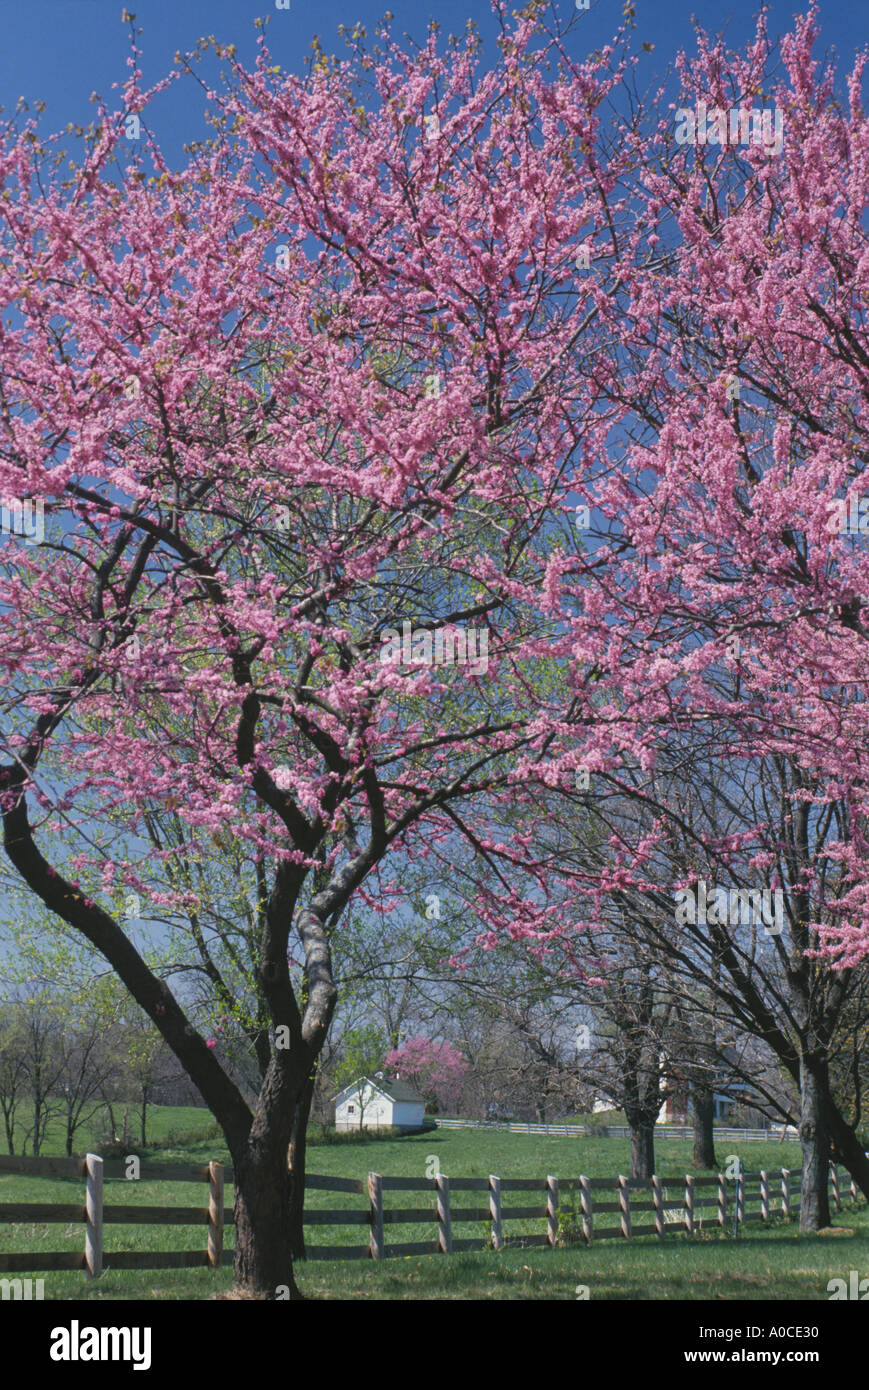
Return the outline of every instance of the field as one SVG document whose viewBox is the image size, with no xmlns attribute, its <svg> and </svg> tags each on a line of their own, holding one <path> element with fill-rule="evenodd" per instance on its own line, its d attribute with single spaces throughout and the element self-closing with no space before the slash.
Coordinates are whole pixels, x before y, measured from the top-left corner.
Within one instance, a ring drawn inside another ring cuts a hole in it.
<svg viewBox="0 0 869 1390">
<path fill-rule="evenodd" d="M 696 1237 L 672 1234 L 663 1245 L 652 1235 L 628 1243 L 618 1237 L 596 1240 L 591 1247 L 509 1249 L 499 1253 L 485 1251 L 486 1223 L 456 1223 L 457 1207 L 481 1205 L 480 1193 L 454 1194 L 454 1235 L 480 1238 L 481 1252 L 392 1258 L 382 1262 L 316 1260 L 298 1265 L 297 1277 L 304 1292 L 312 1298 L 419 1299 L 576 1299 L 578 1285 L 587 1286 L 589 1299 L 682 1299 L 828 1300 L 827 1281 L 869 1271 L 869 1214 L 865 1202 L 851 1204 L 843 1181 L 843 1211 L 833 1217 L 838 1229 L 822 1235 L 800 1235 L 795 1224 L 775 1219 L 767 1231 L 752 1224 L 736 1239 L 713 1226 L 707 1195 Z M 627 1139 L 566 1139 L 491 1132 L 443 1130 L 404 1138 L 314 1145 L 309 1151 L 310 1172 L 363 1179 L 369 1173 L 424 1178 L 435 1160 L 450 1177 L 577 1177 L 609 1177 L 629 1170 Z M 96 1284 L 77 1271 L 44 1273 L 47 1299 L 207 1299 L 230 1288 L 231 1272 L 202 1270 L 106 1271 Z M 149 1161 L 194 1162 L 229 1159 L 208 1114 L 200 1110 L 155 1108 L 150 1127 L 156 1147 L 128 1150 Z M 205 1228 L 106 1224 L 105 1245 L 108 1259 L 112 1250 L 205 1249 Z M 105 1203 L 206 1206 L 206 1184 L 142 1181 L 106 1183 Z M 2 1227 L 2 1249 L 24 1251 L 82 1249 L 83 1226 L 78 1223 Z M 83 1202 L 83 1181 L 1 1176 L 0 1201 Z M 799 1146 L 775 1141 L 735 1146 L 748 1171 L 799 1167 Z M 672 1182 L 671 1200 L 679 1201 L 685 1174 L 692 1171 L 690 1141 L 659 1140 L 656 1167 L 663 1178 Z M 309 1227 L 306 1238 L 317 1246 L 362 1244 L 368 1228 Z M 365 1198 L 352 1194 L 311 1191 L 306 1209 L 366 1210 Z M 387 1226 L 386 1242 L 434 1239 L 434 1222 Z M 384 1198 L 386 1208 L 431 1206 L 430 1194 L 390 1191 Z M 542 1221 L 512 1222 L 507 1235 L 541 1234 Z M 54 1134 L 46 1152 L 63 1151 Z M 84 1134 L 79 1152 L 94 1140 Z M 719 1147 L 720 1165 L 729 1155 Z M 524 1205 L 529 1194 L 515 1195 Z"/>
</svg>

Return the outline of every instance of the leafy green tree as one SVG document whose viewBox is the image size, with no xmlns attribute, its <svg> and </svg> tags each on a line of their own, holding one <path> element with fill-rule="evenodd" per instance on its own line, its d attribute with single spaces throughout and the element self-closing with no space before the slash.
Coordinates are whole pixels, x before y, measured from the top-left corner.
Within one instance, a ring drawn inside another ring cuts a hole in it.
<svg viewBox="0 0 869 1390">
<path fill-rule="evenodd" d="M 5 1002 L 0 1007 L 0 1107 L 2 1111 L 8 1154 L 14 1154 L 17 1129 L 20 1119 L 19 1107 L 26 1094 L 27 1071 L 26 1064 L 26 1032 L 20 1008 L 17 1004 Z"/>
<path fill-rule="evenodd" d="M 384 1058 L 389 1046 L 388 1039 L 376 1025 L 367 1025 L 348 1031 L 341 1040 L 342 1056 L 334 1071 L 335 1082 L 341 1088 L 372 1076 L 382 1068 Z M 359 1128 L 363 1127 L 364 1113 L 372 1098 L 371 1088 L 363 1085 L 359 1088 L 358 1108 L 359 1112 Z"/>
</svg>

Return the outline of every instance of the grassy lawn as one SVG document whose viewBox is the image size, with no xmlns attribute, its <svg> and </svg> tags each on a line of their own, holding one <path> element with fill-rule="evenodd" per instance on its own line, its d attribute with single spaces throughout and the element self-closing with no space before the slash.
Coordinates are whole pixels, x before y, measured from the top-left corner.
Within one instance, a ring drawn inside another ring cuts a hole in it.
<svg viewBox="0 0 869 1390">
<path fill-rule="evenodd" d="M 487 1222 L 461 1220 L 461 1208 L 487 1206 L 485 1192 L 454 1192 L 452 1198 L 454 1237 L 480 1239 L 480 1252 L 390 1258 L 384 1262 L 313 1260 L 300 1264 L 296 1275 L 304 1292 L 312 1298 L 421 1299 L 576 1299 L 576 1285 L 587 1286 L 590 1299 L 828 1299 L 827 1282 L 854 1269 L 869 1274 L 869 1212 L 864 1201 L 852 1205 L 842 1174 L 843 1211 L 833 1217 L 842 1234 L 800 1236 L 795 1223 L 775 1219 L 767 1230 L 749 1224 L 736 1240 L 714 1226 L 714 1187 L 697 1189 L 699 1229 L 693 1238 L 673 1232 L 663 1244 L 655 1236 L 639 1237 L 629 1244 L 616 1235 L 554 1251 L 536 1246 L 486 1252 Z M 627 1139 L 573 1139 L 468 1130 L 443 1130 L 404 1138 L 312 1145 L 307 1163 L 310 1173 L 365 1179 L 368 1172 L 425 1179 L 435 1164 L 449 1177 L 558 1177 L 563 1184 L 578 1176 L 611 1177 L 630 1171 Z M 207 1299 L 230 1288 L 231 1271 L 202 1269 L 107 1272 L 93 1285 L 78 1271 L 44 1272 L 47 1299 Z M 228 1162 L 228 1156 L 207 1111 L 155 1107 L 149 1128 L 160 1147 L 128 1150 L 150 1161 L 201 1163 L 212 1158 Z M 106 1257 L 114 1250 L 205 1250 L 206 1227 L 107 1224 L 104 1230 Z M 107 1180 L 104 1203 L 205 1207 L 208 1198 L 205 1183 Z M 82 1250 L 83 1226 L 77 1223 L 0 1226 L 2 1249 L 17 1251 Z M 778 1210 L 778 1169 L 799 1167 L 799 1145 L 774 1141 L 719 1147 L 719 1166 L 737 1152 L 748 1171 L 770 1170 L 773 1210 Z M 83 1203 L 84 1182 L 1 1175 L 0 1201 Z M 668 1204 L 681 1205 L 685 1174 L 692 1171 L 690 1140 L 660 1139 L 656 1146 L 656 1168 L 666 1182 Z M 308 1226 L 307 1241 L 317 1246 L 364 1244 L 368 1227 Z M 363 1195 L 310 1191 L 306 1210 L 367 1211 Z M 435 1240 L 435 1218 L 428 1222 L 386 1225 L 386 1243 Z M 434 1207 L 433 1192 L 384 1191 L 384 1208 Z M 516 1238 L 544 1232 L 545 1222 L 536 1218 L 505 1222 L 505 1235 Z M 543 1206 L 546 1197 L 541 1191 L 503 1193 L 504 1206 Z M 756 1183 L 747 1187 L 746 1211 L 756 1210 Z M 63 1151 L 54 1135 L 46 1153 Z M 234 1232 L 227 1226 L 224 1239 L 230 1248 Z M 598 1226 L 614 1222 L 612 1215 L 599 1218 Z"/>
<path fill-rule="evenodd" d="M 312 1172 L 364 1177 L 369 1170 L 386 1174 L 424 1177 L 429 1156 L 437 1157 L 442 1172 L 454 1177 L 489 1176 L 514 1177 L 555 1175 L 564 1180 L 581 1174 L 591 1177 L 613 1177 L 630 1172 L 630 1140 L 615 1138 L 566 1138 L 469 1129 L 465 1130 L 438 1130 L 394 1140 L 372 1140 L 359 1144 L 314 1146 L 309 1152 L 308 1166 Z M 798 1143 L 755 1142 L 717 1147 L 718 1162 L 724 1163 L 729 1155 L 738 1154 L 749 1171 L 800 1167 L 800 1151 Z M 686 1173 L 704 1171 L 693 1168 L 691 1140 L 656 1138 L 656 1169 L 664 1177 L 684 1180 Z"/>
<path fill-rule="evenodd" d="M 655 1237 L 642 1237 L 630 1244 L 617 1239 L 564 1250 L 507 1250 L 498 1255 L 466 1253 L 445 1257 L 417 1257 L 377 1263 L 317 1263 L 299 1267 L 299 1283 L 305 1293 L 314 1298 L 417 1299 L 577 1299 L 576 1285 L 587 1286 L 589 1300 L 828 1300 L 827 1282 L 834 1277 L 848 1278 L 850 1268 L 869 1273 L 869 1217 L 865 1206 L 842 1212 L 838 1218 L 852 1234 L 836 1237 L 800 1236 L 794 1226 L 778 1226 L 764 1233 L 754 1230 L 736 1240 L 715 1236 L 699 1238 L 671 1237 L 662 1247 Z"/>
<path fill-rule="evenodd" d="M 209 1147 L 213 1149 L 216 1142 L 223 1144 L 222 1135 L 210 1112 L 204 1109 L 190 1106 L 148 1106 L 146 1132 L 149 1148 L 143 1149 L 137 1144 L 140 1132 L 138 1111 L 131 1108 L 129 1114 L 130 1145 L 128 1152 L 144 1154 L 153 1151 L 159 1156 L 165 1156 L 165 1150 L 174 1148 L 185 1153 L 191 1140 L 197 1142 L 209 1134 L 214 1136 Z M 76 1133 L 73 1151 L 80 1156 L 88 1151 L 99 1152 L 100 1141 L 105 1141 L 108 1131 L 104 1110 L 89 1123 L 84 1123 Z M 41 1150 L 42 1156 L 57 1156 L 65 1154 L 65 1130 L 62 1122 L 55 1118 L 49 1120 L 46 1138 Z M 0 1131 L 0 1153 L 4 1154 L 8 1152 L 4 1134 Z M 124 1107 L 116 1106 L 116 1117 L 120 1126 Z M 16 1134 L 16 1152 L 21 1153 L 21 1136 Z M 33 1152 L 28 1144 L 27 1155 Z M 213 1153 L 209 1153 L 208 1157 L 219 1157 Z M 177 1155 L 172 1161 L 180 1161 Z"/>
</svg>

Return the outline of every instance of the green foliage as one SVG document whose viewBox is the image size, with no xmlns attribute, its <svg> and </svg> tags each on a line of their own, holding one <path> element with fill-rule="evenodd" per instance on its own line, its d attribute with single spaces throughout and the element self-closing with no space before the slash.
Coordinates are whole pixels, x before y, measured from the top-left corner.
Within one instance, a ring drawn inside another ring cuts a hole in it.
<svg viewBox="0 0 869 1390">
<path fill-rule="evenodd" d="M 390 1126 L 374 1128 L 363 1127 L 346 1130 L 338 1130 L 331 1126 L 324 1125 L 318 1127 L 319 1133 L 312 1127 L 307 1138 L 308 1147 L 326 1145 L 359 1145 L 401 1137 L 396 1127 Z"/>
<path fill-rule="evenodd" d="M 382 1067 L 384 1057 L 389 1048 L 389 1043 L 384 1033 L 375 1025 L 365 1025 L 348 1031 L 341 1038 L 341 1058 L 334 1068 L 334 1080 L 339 1089 L 354 1083 L 367 1075 L 371 1076 Z"/>
<path fill-rule="evenodd" d="M 568 1245 L 584 1241 L 580 1192 L 577 1188 L 572 1187 L 566 1190 L 559 1188 L 559 1202 L 557 1214 L 557 1237 L 559 1245 Z"/>
</svg>

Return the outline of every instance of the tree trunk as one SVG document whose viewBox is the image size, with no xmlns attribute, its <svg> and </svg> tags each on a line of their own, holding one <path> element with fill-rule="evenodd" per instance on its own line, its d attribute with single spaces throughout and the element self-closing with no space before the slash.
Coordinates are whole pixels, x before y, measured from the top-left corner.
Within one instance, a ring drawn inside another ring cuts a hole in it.
<svg viewBox="0 0 869 1390">
<path fill-rule="evenodd" d="M 851 1175 L 869 1201 L 869 1158 L 855 1132 L 854 1128 L 846 1119 L 832 1097 L 829 1086 L 829 1078 L 826 1072 L 820 1079 L 822 1098 L 822 1111 L 830 1138 L 835 1145 L 838 1156 L 848 1169 Z"/>
<path fill-rule="evenodd" d="M 627 1116 L 630 1129 L 631 1157 L 631 1179 L 650 1178 L 654 1172 L 654 1124 L 646 1120 L 633 1121 Z"/>
<path fill-rule="evenodd" d="M 802 1152 L 802 1174 L 800 1220 L 800 1230 L 815 1231 L 830 1225 L 828 1190 L 829 1157 L 830 1151 L 828 1132 L 823 1112 L 823 1089 L 816 1067 L 808 1059 L 802 1058 L 800 1073 L 800 1117 L 799 1134 Z"/>
<path fill-rule="evenodd" d="M 707 1086 L 697 1085 L 692 1088 L 693 1158 L 695 1164 L 705 1169 L 715 1170 L 717 1166 L 714 1145 L 713 1123 L 714 1119 L 714 1094 Z"/>
<path fill-rule="evenodd" d="M 303 1297 L 295 1282 L 293 1271 L 291 1208 L 291 1175 L 287 1166 L 287 1147 L 285 1143 L 277 1146 L 251 1142 L 240 1160 L 234 1159 L 235 1199 L 235 1225 L 234 1294 L 243 1298 L 267 1300 L 299 1300 Z"/>
<path fill-rule="evenodd" d="M 295 1112 L 292 1133 L 287 1158 L 287 1164 L 291 1179 L 290 1204 L 291 1248 L 293 1260 L 306 1259 L 304 1236 L 304 1211 L 307 1129 L 315 1086 L 316 1071 L 313 1071 L 306 1083 Z"/>
<path fill-rule="evenodd" d="M 295 1281 L 293 1267 L 292 1175 L 288 1163 L 291 1139 L 302 1132 L 304 1125 L 295 1130 L 300 1107 L 305 1099 L 315 1061 L 298 1040 L 295 1049 L 276 1051 L 263 1082 L 258 1105 L 250 1128 L 245 1135 L 226 1136 L 233 1159 L 235 1186 L 235 1219 L 236 1233 L 233 1296 L 244 1299 L 279 1300 L 301 1300 L 303 1296 Z"/>
<path fill-rule="evenodd" d="M 4 1105 L 3 1109 L 4 1117 L 4 1124 L 9 1155 L 14 1155 L 14 1106 L 12 1113 Z"/>
<path fill-rule="evenodd" d="M 42 1131 L 42 1114 L 41 1107 L 37 1101 L 34 1105 L 34 1121 L 32 1141 L 33 1157 L 39 1157 L 41 1153 Z"/>
<path fill-rule="evenodd" d="M 103 1097 L 104 1103 L 107 1109 L 112 1138 L 114 1140 L 117 1133 L 116 1120 L 113 1106 L 111 1100 Z"/>
</svg>

